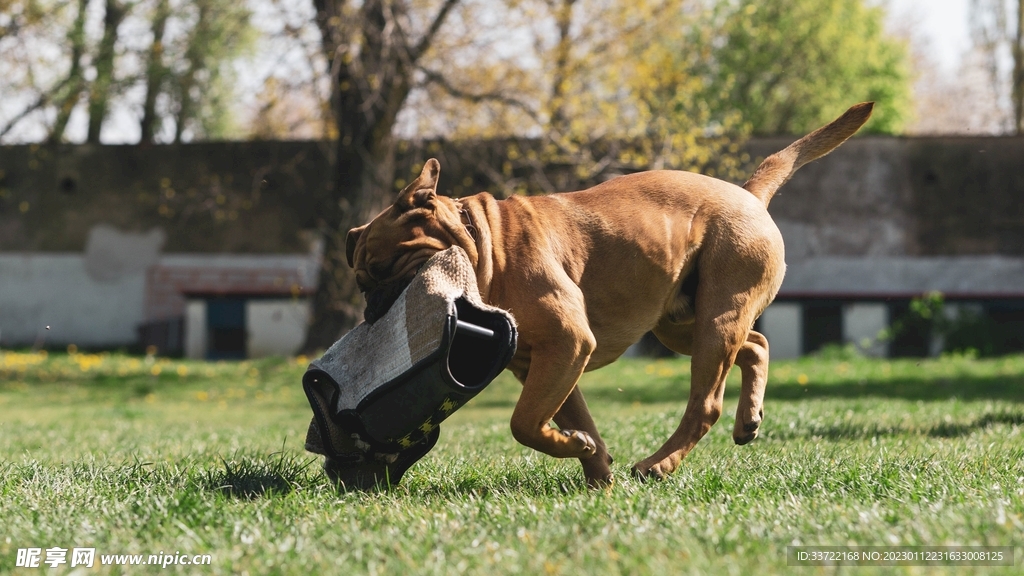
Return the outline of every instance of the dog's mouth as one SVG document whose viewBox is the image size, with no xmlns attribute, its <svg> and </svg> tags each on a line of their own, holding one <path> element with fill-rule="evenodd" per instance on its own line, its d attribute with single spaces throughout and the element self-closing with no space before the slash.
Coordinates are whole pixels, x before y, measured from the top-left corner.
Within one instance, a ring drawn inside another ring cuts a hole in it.
<svg viewBox="0 0 1024 576">
<path fill-rule="evenodd" d="M 367 323 L 372 324 L 385 315 L 412 281 L 413 277 L 404 279 L 391 281 L 379 284 L 371 290 L 364 293 L 367 304 L 364 313 L 364 318 Z"/>
</svg>

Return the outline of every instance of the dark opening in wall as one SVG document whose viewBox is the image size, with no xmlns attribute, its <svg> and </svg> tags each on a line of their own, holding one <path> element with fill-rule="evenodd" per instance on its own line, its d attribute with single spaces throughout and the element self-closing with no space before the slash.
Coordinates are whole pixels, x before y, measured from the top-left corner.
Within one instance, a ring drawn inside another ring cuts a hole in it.
<svg viewBox="0 0 1024 576">
<path fill-rule="evenodd" d="M 136 348 L 138 352 L 145 351 L 151 346 L 155 347 L 158 355 L 165 356 L 180 357 L 184 350 L 184 317 L 178 317 L 167 319 L 146 321 L 137 327 L 138 341 Z"/>
<path fill-rule="evenodd" d="M 208 340 L 207 359 L 241 359 L 246 357 L 246 300 L 241 298 L 219 297 L 207 299 L 207 318 Z"/>
<path fill-rule="evenodd" d="M 802 338 L 803 344 L 803 353 L 808 354 L 816 351 L 828 344 L 841 344 L 843 339 L 842 302 L 824 300 L 805 302 L 803 306 Z"/>
<path fill-rule="evenodd" d="M 994 356 L 1024 352 L 1024 299 L 1001 299 L 995 300 L 969 302 L 965 307 L 962 302 L 957 314 L 948 314 L 939 328 L 943 342 L 943 351 L 958 352 L 973 350 L 982 356 Z"/>
<path fill-rule="evenodd" d="M 77 190 L 77 183 L 75 179 L 69 176 L 62 178 L 59 182 L 59 188 L 62 193 L 68 195 L 74 194 Z"/>
<path fill-rule="evenodd" d="M 997 355 L 1019 353 L 1024 351 L 1024 301 L 1016 300 L 992 301 L 986 304 L 985 311 L 992 320 L 994 326 L 993 335 L 993 343 L 991 351 L 981 351 Z"/>
</svg>

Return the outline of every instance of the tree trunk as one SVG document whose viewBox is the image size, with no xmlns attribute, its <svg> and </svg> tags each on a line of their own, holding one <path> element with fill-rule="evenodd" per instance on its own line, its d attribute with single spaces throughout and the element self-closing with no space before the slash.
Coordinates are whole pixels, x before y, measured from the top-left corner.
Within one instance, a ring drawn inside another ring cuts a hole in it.
<svg viewBox="0 0 1024 576">
<path fill-rule="evenodd" d="M 568 134 L 568 120 L 565 112 L 566 84 L 570 75 L 568 68 L 572 41 L 570 34 L 570 28 L 572 24 L 574 0 L 563 0 L 556 16 L 558 31 L 558 44 L 556 49 L 554 73 L 550 100 L 549 125 L 553 132 L 559 135 Z"/>
<path fill-rule="evenodd" d="M 312 321 L 302 348 L 306 354 L 325 349 L 335 342 L 340 336 L 361 322 L 365 303 L 356 283 L 354 274 L 347 264 L 346 243 L 348 230 L 366 223 L 389 204 L 394 195 L 389 186 L 381 186 L 381 180 L 386 177 L 388 182 L 394 181 L 394 155 L 392 151 L 371 167 L 353 157 L 345 164 L 340 163 L 334 171 L 342 187 L 350 191 L 337 208 L 333 219 L 322 219 L 321 230 L 324 243 L 317 289 L 312 302 Z"/>
<path fill-rule="evenodd" d="M 115 46 L 118 36 L 118 28 L 128 11 L 115 0 L 107 0 L 105 9 L 104 22 L 104 32 L 100 43 L 95 62 L 96 76 L 90 89 L 88 110 L 89 114 L 89 120 L 87 138 L 88 143 L 99 143 L 102 125 L 107 113 L 113 81 L 115 50 Z"/>
<path fill-rule="evenodd" d="M 149 50 L 146 75 L 146 92 L 143 108 L 143 115 L 140 125 L 141 132 L 140 143 L 147 144 L 153 143 L 157 126 L 156 100 L 163 86 L 166 72 L 163 62 L 163 41 L 166 24 L 170 14 L 168 0 L 160 0 L 155 12 L 152 28 L 153 40 Z"/>
<path fill-rule="evenodd" d="M 1024 0 L 1018 0 L 1017 5 L 1016 34 L 1012 39 L 1013 43 L 1012 48 L 1013 60 L 1012 95 L 1014 110 L 1014 131 L 1017 136 L 1024 135 Z"/>
<path fill-rule="evenodd" d="M 69 36 L 71 47 L 71 61 L 66 83 L 67 93 L 61 97 L 56 98 L 57 106 L 57 115 L 54 123 L 47 138 L 48 143 L 56 143 L 61 142 L 72 111 L 77 104 L 83 89 L 83 80 L 81 64 L 85 49 L 85 37 L 84 30 L 88 0 L 78 0 L 78 11 L 75 22 Z"/>
<path fill-rule="evenodd" d="M 317 289 L 312 301 L 312 320 L 302 349 L 306 354 L 327 348 L 345 332 L 360 322 L 364 303 L 346 259 L 345 242 L 348 230 L 367 222 L 394 200 L 395 163 L 394 125 L 411 89 L 413 72 L 416 62 L 428 48 L 447 16 L 459 0 L 444 0 L 424 37 L 412 44 L 395 17 L 406 10 L 405 3 L 385 0 L 365 0 L 358 8 L 358 26 L 352 26 L 352 14 L 344 12 L 344 0 L 314 0 L 323 49 L 332 73 L 332 108 L 339 139 L 335 144 L 333 193 L 320 210 L 324 247 Z"/>
<path fill-rule="evenodd" d="M 196 75 L 206 67 L 206 43 L 209 33 L 210 8 L 208 2 L 197 2 L 198 11 L 197 20 L 190 39 L 185 55 L 185 59 L 188 63 L 188 68 L 179 80 L 179 107 L 175 119 L 174 143 L 180 143 L 188 122 L 194 118 L 196 114 L 192 91 L 196 84 Z"/>
</svg>

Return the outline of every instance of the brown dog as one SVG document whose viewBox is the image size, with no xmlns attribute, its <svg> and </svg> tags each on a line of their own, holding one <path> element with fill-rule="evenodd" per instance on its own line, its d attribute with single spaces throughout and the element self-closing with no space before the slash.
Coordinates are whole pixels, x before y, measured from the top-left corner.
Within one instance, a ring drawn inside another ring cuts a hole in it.
<svg viewBox="0 0 1024 576">
<path fill-rule="evenodd" d="M 576 384 L 582 373 L 611 363 L 649 329 L 673 351 L 692 356 L 690 398 L 679 427 L 657 452 L 632 467 L 638 479 L 668 475 L 720 417 L 726 376 L 734 363 L 741 367 L 742 387 L 733 435 L 738 445 L 755 439 L 761 420 L 768 365 L 768 341 L 751 326 L 777 293 L 785 271 L 783 238 L 765 208 L 775 192 L 801 166 L 828 153 L 856 132 L 870 118 L 872 102 L 851 107 L 844 115 L 766 159 L 742 187 L 690 172 L 652 171 L 619 177 L 584 191 L 535 197 L 515 196 L 499 202 L 486 192 L 456 200 L 436 194 L 440 163 L 429 159 L 418 178 L 401 192 L 397 201 L 366 225 L 350 230 L 347 241 L 348 260 L 373 311 L 378 311 L 432 254 L 456 244 L 465 250 L 474 266 L 484 302 L 511 311 L 519 326 L 519 348 L 509 368 L 524 386 L 511 420 L 512 435 L 521 443 L 552 456 L 580 458 L 588 484 L 598 486 L 612 482 L 611 458 Z"/>
</svg>

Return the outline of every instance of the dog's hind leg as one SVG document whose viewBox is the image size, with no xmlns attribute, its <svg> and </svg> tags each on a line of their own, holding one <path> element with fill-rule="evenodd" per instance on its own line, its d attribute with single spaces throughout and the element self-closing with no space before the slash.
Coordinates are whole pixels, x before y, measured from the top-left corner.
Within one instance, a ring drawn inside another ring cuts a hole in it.
<svg viewBox="0 0 1024 576">
<path fill-rule="evenodd" d="M 741 319 L 742 314 L 733 309 L 728 309 L 702 321 L 699 309 L 695 332 L 692 344 L 691 377 L 691 389 L 685 412 L 677 429 L 656 453 L 634 465 L 633 475 L 641 480 L 650 477 L 663 478 L 677 469 L 682 460 L 721 417 L 726 377 L 744 341 L 749 324 Z"/>
<path fill-rule="evenodd" d="M 733 438 L 736 444 L 741 445 L 747 444 L 757 437 L 758 429 L 763 418 L 763 401 L 766 385 L 769 360 L 769 347 L 767 339 L 761 333 L 751 330 L 736 355 L 735 364 L 740 367 L 742 374 L 741 396 L 737 408 Z M 692 324 L 680 325 L 662 321 L 654 330 L 655 334 L 666 347 L 680 354 L 688 355 L 692 354 Z"/>
<path fill-rule="evenodd" d="M 588 485 L 592 488 L 600 488 L 609 486 L 613 484 L 613 478 L 610 467 L 612 459 L 604 442 L 600 436 L 578 384 L 566 399 L 559 410 L 554 416 L 554 420 L 559 427 L 563 434 L 578 430 L 588 433 L 596 444 L 596 450 L 593 457 L 583 458 L 581 462 Z"/>
<path fill-rule="evenodd" d="M 763 358 L 756 356 L 760 342 L 751 343 L 750 326 L 781 282 L 782 267 L 756 259 L 728 255 L 715 262 L 710 259 L 713 255 L 704 256 L 703 264 L 721 270 L 729 270 L 731 274 L 718 276 L 705 275 L 697 289 L 694 322 L 674 324 L 664 317 L 654 331 L 661 341 L 677 352 L 691 355 L 691 389 L 685 412 L 677 429 L 656 453 L 633 466 L 633 475 L 641 479 L 652 476 L 660 478 L 674 471 L 685 457 L 721 416 L 726 377 L 738 357 L 741 364 L 752 368 L 766 366 L 767 346 Z M 760 410 L 764 387 L 763 380 L 748 368 L 745 372 L 756 375 L 745 381 L 741 402 L 743 410 Z"/>
<path fill-rule="evenodd" d="M 763 402 L 767 379 L 769 360 L 769 347 L 767 339 L 761 334 L 751 330 L 736 356 L 735 364 L 740 367 L 742 374 L 742 388 L 737 410 L 733 436 L 734 442 L 738 445 L 747 444 L 756 438 L 763 418 Z"/>
</svg>

